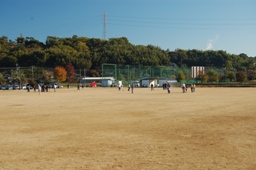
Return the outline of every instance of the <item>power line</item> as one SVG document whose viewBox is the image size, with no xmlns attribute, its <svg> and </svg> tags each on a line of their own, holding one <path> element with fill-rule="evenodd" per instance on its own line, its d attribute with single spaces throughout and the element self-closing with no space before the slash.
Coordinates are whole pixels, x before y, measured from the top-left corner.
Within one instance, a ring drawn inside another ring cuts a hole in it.
<svg viewBox="0 0 256 170">
<path fill-rule="evenodd" d="M 161 27 L 172 28 L 201 29 L 206 29 L 210 28 L 214 29 L 218 28 L 222 28 L 239 29 L 243 28 L 248 29 L 253 29 L 256 27 L 256 23 L 255 18 L 160 18 L 138 17 L 116 16 L 109 15 L 109 21 L 108 23 L 115 25 L 139 26 L 146 27 Z"/>
</svg>

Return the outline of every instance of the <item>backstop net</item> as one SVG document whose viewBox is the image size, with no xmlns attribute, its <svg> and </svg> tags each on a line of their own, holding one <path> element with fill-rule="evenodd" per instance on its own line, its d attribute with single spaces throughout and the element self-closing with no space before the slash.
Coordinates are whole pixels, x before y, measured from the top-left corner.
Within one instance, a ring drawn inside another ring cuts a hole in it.
<svg viewBox="0 0 256 170">
<path fill-rule="evenodd" d="M 153 78 L 151 77 L 158 78 L 175 78 L 176 76 L 177 69 L 173 67 L 159 66 L 152 66 L 132 65 L 124 65 L 112 64 L 104 63 L 106 64 L 102 64 L 102 77 L 113 77 L 118 80 L 121 80 L 125 83 L 123 84 L 133 81 L 138 81 L 142 79 L 149 78 Z"/>
<path fill-rule="evenodd" d="M 127 84 L 133 81 L 139 81 L 143 79 L 149 78 L 164 79 L 170 79 L 168 78 L 176 79 L 178 75 L 179 71 L 182 71 L 185 77 L 185 82 L 188 83 L 194 83 L 195 81 L 196 76 L 198 76 L 199 72 L 202 71 L 206 73 L 211 69 L 215 70 L 220 75 L 224 74 L 224 69 L 222 68 L 205 67 L 199 66 L 187 67 L 167 66 L 155 66 L 133 65 L 125 65 L 113 64 L 106 63 L 102 64 L 101 76 L 104 77 L 113 77 L 117 80 L 122 80 L 123 84 Z"/>
</svg>

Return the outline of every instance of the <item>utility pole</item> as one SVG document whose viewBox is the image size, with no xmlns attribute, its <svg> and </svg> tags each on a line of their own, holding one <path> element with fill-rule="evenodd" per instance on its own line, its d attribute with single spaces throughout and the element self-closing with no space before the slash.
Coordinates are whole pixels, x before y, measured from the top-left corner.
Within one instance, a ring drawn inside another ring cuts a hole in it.
<svg viewBox="0 0 256 170">
<path fill-rule="evenodd" d="M 33 68 L 33 64 L 32 66 L 32 80 L 34 80 L 34 75 Z"/>
<path fill-rule="evenodd" d="M 19 81 L 19 89 L 21 89 L 21 81 L 20 72 L 20 68 L 17 62 L 16 65 L 16 74 L 17 78 Z"/>
<path fill-rule="evenodd" d="M 81 67 L 80 69 L 80 80 L 81 78 Z"/>
<path fill-rule="evenodd" d="M 104 11 L 104 24 L 103 37 L 104 40 L 107 40 L 107 23 L 106 14 Z"/>
</svg>

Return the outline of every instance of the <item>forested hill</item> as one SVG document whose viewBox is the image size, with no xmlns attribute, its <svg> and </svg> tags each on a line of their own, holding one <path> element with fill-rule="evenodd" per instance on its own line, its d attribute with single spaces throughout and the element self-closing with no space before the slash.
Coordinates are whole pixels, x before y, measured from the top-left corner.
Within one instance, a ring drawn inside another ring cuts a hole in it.
<svg viewBox="0 0 256 170">
<path fill-rule="evenodd" d="M 130 65 L 166 66 L 170 65 L 174 63 L 179 66 L 183 65 L 188 67 L 193 66 L 205 66 L 224 67 L 228 66 L 241 70 L 255 69 L 256 57 L 250 57 L 245 54 L 230 54 L 224 51 L 205 51 L 193 49 L 189 50 L 176 49 L 176 51 L 164 50 L 156 46 L 150 45 L 145 46 L 141 45 L 134 45 L 129 42 L 127 38 L 124 37 L 120 38 L 112 38 L 108 40 L 97 39 L 95 38 L 79 37 L 74 35 L 72 38 L 60 38 L 52 36 L 48 36 L 45 43 L 39 41 L 31 37 L 19 37 L 14 41 L 8 40 L 8 37 L 0 37 L 0 67 L 15 67 L 16 63 L 23 67 L 35 66 L 40 67 L 48 67 L 52 68 L 56 66 L 66 66 L 69 62 L 76 68 L 82 68 L 93 69 L 101 67 L 101 63 L 110 63 Z"/>
</svg>

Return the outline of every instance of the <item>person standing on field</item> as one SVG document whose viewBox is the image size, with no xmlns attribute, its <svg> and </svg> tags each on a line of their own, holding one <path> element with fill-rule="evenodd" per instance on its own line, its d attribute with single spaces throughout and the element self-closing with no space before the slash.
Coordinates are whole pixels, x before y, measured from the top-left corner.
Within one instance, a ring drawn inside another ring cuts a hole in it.
<svg viewBox="0 0 256 170">
<path fill-rule="evenodd" d="M 186 91 L 186 86 L 184 82 L 182 85 L 182 90 L 184 94 Z"/>
<path fill-rule="evenodd" d="M 41 93 L 41 88 L 40 84 L 38 84 L 38 88 L 39 96 Z"/>
<path fill-rule="evenodd" d="M 170 84 L 168 82 L 166 86 L 168 93 L 170 93 Z"/>
<path fill-rule="evenodd" d="M 54 90 L 55 93 L 56 91 L 56 86 L 58 85 L 54 84 L 53 86 Z"/>
<path fill-rule="evenodd" d="M 151 85 L 151 91 L 154 91 L 154 86 L 152 82 Z"/>
<path fill-rule="evenodd" d="M 192 94 L 194 90 L 194 87 L 192 83 L 191 85 L 191 90 Z"/>
<path fill-rule="evenodd" d="M 118 89 L 120 92 L 121 88 L 121 83 L 119 83 L 118 85 Z"/>
<path fill-rule="evenodd" d="M 134 84 L 132 82 L 131 88 L 131 92 L 134 93 Z"/>
</svg>

